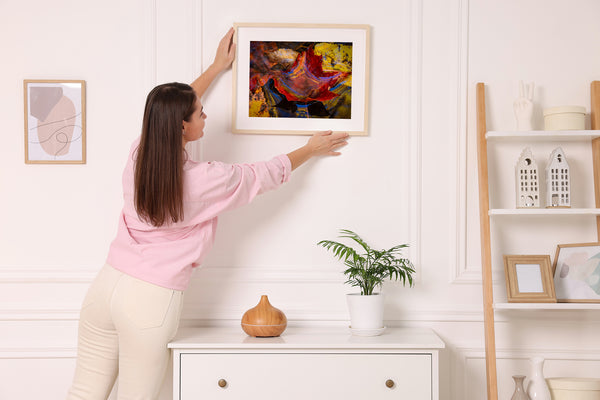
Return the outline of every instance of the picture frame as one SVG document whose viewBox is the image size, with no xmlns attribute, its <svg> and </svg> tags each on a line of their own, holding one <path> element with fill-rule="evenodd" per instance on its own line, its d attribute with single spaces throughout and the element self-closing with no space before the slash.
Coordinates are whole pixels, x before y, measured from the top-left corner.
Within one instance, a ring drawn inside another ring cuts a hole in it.
<svg viewBox="0 0 600 400">
<path fill-rule="evenodd" d="M 509 303 L 557 303 L 552 276 L 550 257 L 549 255 L 504 255 L 504 263 L 506 282 L 507 299 Z"/>
<path fill-rule="evenodd" d="M 24 140 L 25 164 L 86 164 L 86 84 L 84 80 L 28 80 L 23 80 L 24 94 Z"/>
<path fill-rule="evenodd" d="M 236 57 L 233 66 L 233 108 L 232 133 L 248 134 L 312 135 L 316 131 L 346 132 L 351 135 L 364 136 L 368 134 L 368 118 L 370 25 L 280 24 L 235 23 Z"/>
<path fill-rule="evenodd" d="M 594 242 L 595 243 L 558 244 L 553 265 L 553 271 L 554 283 L 558 302 L 575 303 L 600 303 L 600 243 Z"/>
</svg>

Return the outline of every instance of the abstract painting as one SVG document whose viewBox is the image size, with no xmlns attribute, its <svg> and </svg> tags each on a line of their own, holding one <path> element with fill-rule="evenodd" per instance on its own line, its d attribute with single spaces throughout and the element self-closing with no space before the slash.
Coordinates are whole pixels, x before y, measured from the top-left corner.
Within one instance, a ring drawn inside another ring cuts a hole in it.
<svg viewBox="0 0 600 400">
<path fill-rule="evenodd" d="M 319 130 L 343 131 L 356 135 L 365 135 L 367 123 L 368 53 L 369 27 L 361 25 L 273 25 L 235 24 L 238 52 L 234 69 L 234 111 L 233 132 L 238 133 L 262 133 L 309 134 Z"/>
<path fill-rule="evenodd" d="M 82 164 L 86 163 L 85 134 L 85 81 L 77 80 L 66 80 L 62 81 L 50 80 L 24 80 L 25 128 L 25 162 L 31 164 L 48 164 L 52 163 L 65 164 Z"/>
<path fill-rule="evenodd" d="M 568 244 L 558 245 L 553 267 L 554 271 L 554 280 L 556 295 L 559 302 L 600 302 L 600 243 L 586 243 L 582 244 Z"/>
<path fill-rule="evenodd" d="M 282 118 L 338 118 L 351 119 L 352 83 L 352 43 L 278 42 L 267 42 L 251 41 L 250 47 L 249 117 Z"/>
</svg>

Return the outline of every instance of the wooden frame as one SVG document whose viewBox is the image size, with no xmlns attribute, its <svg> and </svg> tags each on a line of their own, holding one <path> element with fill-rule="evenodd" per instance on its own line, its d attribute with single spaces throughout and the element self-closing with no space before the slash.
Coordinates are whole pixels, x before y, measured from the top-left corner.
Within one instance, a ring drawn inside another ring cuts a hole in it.
<svg viewBox="0 0 600 400">
<path fill-rule="evenodd" d="M 550 256 L 546 255 L 504 255 L 504 265 L 506 281 L 507 298 L 508 302 L 531 302 L 556 303 L 556 298 L 552 275 Z"/>
<path fill-rule="evenodd" d="M 284 134 L 312 134 L 317 131 L 347 132 L 351 135 L 366 135 L 368 123 L 369 57 L 370 26 L 366 25 L 328 25 L 235 23 L 235 40 L 237 47 L 236 59 L 233 66 L 233 111 L 232 132 L 237 133 Z"/>
<path fill-rule="evenodd" d="M 557 246 L 556 254 L 553 265 L 553 274 L 556 293 L 559 302 L 576 303 L 600 303 L 600 242 L 595 243 L 567 244 L 561 244 Z"/>
<path fill-rule="evenodd" d="M 85 90 L 85 80 L 24 80 L 24 138 L 25 164 L 86 164 Z"/>
</svg>

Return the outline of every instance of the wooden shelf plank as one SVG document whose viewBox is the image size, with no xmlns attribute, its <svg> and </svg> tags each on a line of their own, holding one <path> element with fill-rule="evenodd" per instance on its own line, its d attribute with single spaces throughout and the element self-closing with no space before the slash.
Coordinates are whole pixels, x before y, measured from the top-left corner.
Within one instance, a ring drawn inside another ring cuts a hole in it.
<svg viewBox="0 0 600 400">
<path fill-rule="evenodd" d="M 600 303 L 494 303 L 494 310 L 600 310 Z"/>
<path fill-rule="evenodd" d="M 526 140 L 560 141 L 585 141 L 594 139 L 600 137 L 600 132 L 597 130 L 574 130 L 570 131 L 493 131 L 488 131 L 486 134 L 486 140 L 501 140 L 505 139 Z"/>
<path fill-rule="evenodd" d="M 489 216 L 512 215 L 543 215 L 547 216 L 552 215 L 600 215 L 600 208 L 557 208 L 553 209 L 543 208 L 524 208 L 520 209 L 489 209 Z"/>
</svg>

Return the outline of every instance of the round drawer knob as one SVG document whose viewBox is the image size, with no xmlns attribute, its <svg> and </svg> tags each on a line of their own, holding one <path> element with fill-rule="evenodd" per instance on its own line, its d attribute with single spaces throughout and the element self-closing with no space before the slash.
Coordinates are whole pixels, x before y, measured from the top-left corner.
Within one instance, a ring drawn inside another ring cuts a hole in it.
<svg viewBox="0 0 600 400">
<path fill-rule="evenodd" d="M 227 386 L 227 381 L 224 379 L 219 379 L 218 384 L 219 387 L 224 388 Z"/>
<path fill-rule="evenodd" d="M 391 379 L 387 379 L 385 383 L 386 387 L 391 388 L 393 388 L 395 386 L 395 382 Z"/>
</svg>

